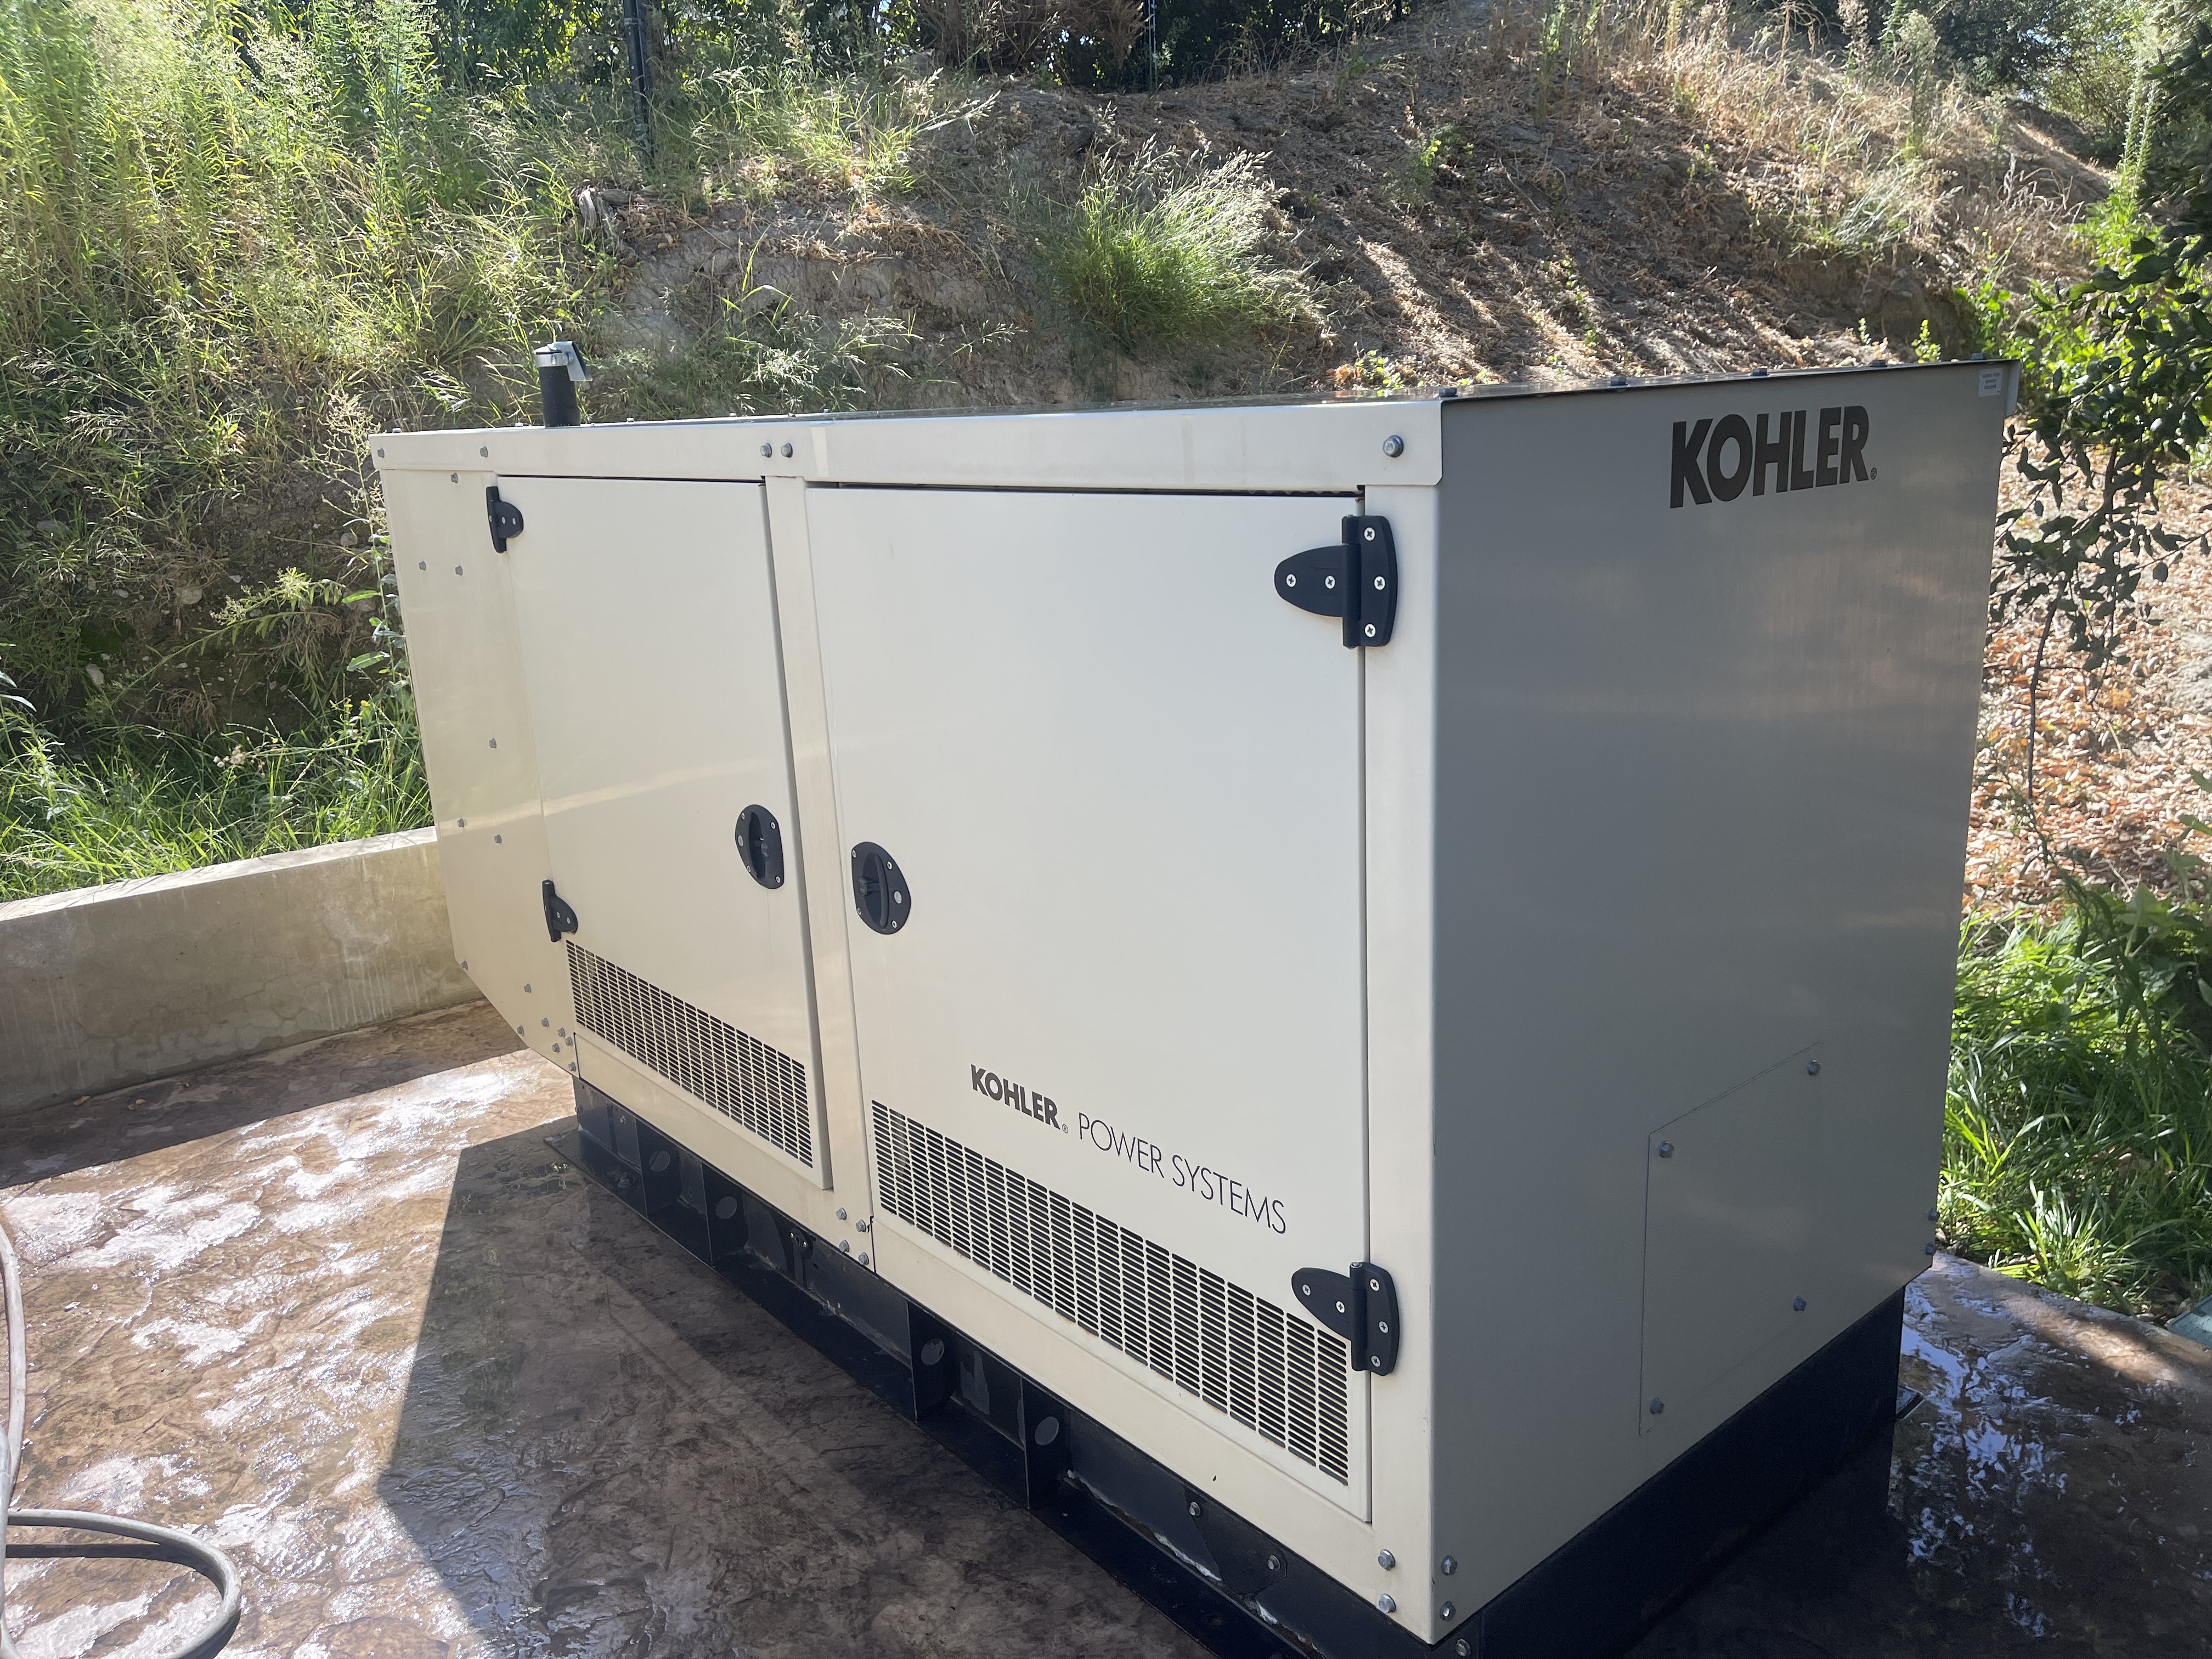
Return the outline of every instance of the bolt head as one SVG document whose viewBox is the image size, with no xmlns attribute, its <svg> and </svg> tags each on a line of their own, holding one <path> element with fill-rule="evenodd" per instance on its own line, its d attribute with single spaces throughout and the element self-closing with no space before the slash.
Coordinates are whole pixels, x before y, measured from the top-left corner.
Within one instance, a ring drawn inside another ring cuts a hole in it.
<svg viewBox="0 0 2212 1659">
<path fill-rule="evenodd" d="M 1807 1305 L 1806 1299 L 1802 1297 L 1793 1298 L 1792 1304 L 1793 1310 L 1801 1313 L 1806 1310 Z"/>
<path fill-rule="evenodd" d="M 1376 1559 L 1379 1565 L 1386 1570 L 1395 1569 L 1396 1563 L 1394 1553 L 1386 1548 L 1379 1552 Z"/>
<path fill-rule="evenodd" d="M 1455 1557 L 1449 1555 L 1443 1558 L 1440 1565 L 1442 1573 L 1445 1576 L 1452 1576 L 1455 1571 L 1457 1564 Z"/>
<path fill-rule="evenodd" d="M 1932 1223 L 1940 1220 L 1939 1210 L 1931 1207 L 1927 1212 L 1927 1219 Z"/>
<path fill-rule="evenodd" d="M 852 1253 L 849 1241 L 840 1240 L 839 1246 L 841 1252 L 849 1255 Z"/>
<path fill-rule="evenodd" d="M 866 1252 L 862 1252 L 856 1258 L 858 1264 L 861 1266 L 866 1267 L 869 1265 L 869 1257 Z"/>
<path fill-rule="evenodd" d="M 1821 1063 L 1818 1060 L 1808 1061 L 1805 1070 L 1808 1075 L 1818 1075 L 1821 1069 Z"/>
<path fill-rule="evenodd" d="M 1926 1243 L 1923 1247 L 1924 1254 L 1928 1256 L 1931 1257 L 1937 1253 L 1937 1244 L 1932 1241 Z"/>
<path fill-rule="evenodd" d="M 1196 1499 L 1191 1499 L 1187 1505 L 1187 1512 L 1193 1518 L 1198 1518 L 1201 1513 L 1201 1505 Z"/>
<path fill-rule="evenodd" d="M 1649 1402 L 1649 1413 L 1654 1416 L 1662 1414 L 1665 1408 L 1663 1400 L 1655 1397 Z"/>
<path fill-rule="evenodd" d="M 1674 1154 L 1674 1149 L 1670 1142 L 1661 1141 L 1656 1149 L 1658 1156 L 1662 1158 L 1670 1158 Z"/>
<path fill-rule="evenodd" d="M 1439 1616 L 1448 1621 L 1454 1617 L 1455 1613 L 1455 1604 L 1447 1601 L 1439 1607 Z"/>
<path fill-rule="evenodd" d="M 1471 1643 L 1467 1638 L 1461 1638 L 1455 1643 L 1454 1652 L 1456 1659 L 1468 1659 L 1473 1651 Z"/>
<path fill-rule="evenodd" d="M 792 457 L 794 452 L 793 444 L 787 442 L 781 446 L 781 454 L 787 459 Z"/>
<path fill-rule="evenodd" d="M 836 1218 L 842 1221 L 848 1218 L 848 1212 L 845 1207 L 840 1206 L 836 1212 Z"/>
<path fill-rule="evenodd" d="M 1392 434 L 1385 439 L 1382 444 L 1382 452 L 1387 458 L 1396 459 L 1402 455 L 1406 447 L 1404 439 L 1397 434 Z"/>
<path fill-rule="evenodd" d="M 1280 1572 L 1283 1569 L 1283 1560 L 1279 1554 L 1270 1553 L 1267 1560 L 1267 1569 L 1271 1572 Z"/>
<path fill-rule="evenodd" d="M 1380 1610 L 1388 1614 L 1395 1613 L 1397 1605 L 1393 1595 L 1384 1593 L 1377 1597 L 1377 1605 Z"/>
<path fill-rule="evenodd" d="M 764 458 L 773 457 L 774 448 L 772 443 L 763 443 L 760 447 L 760 453 Z"/>
</svg>

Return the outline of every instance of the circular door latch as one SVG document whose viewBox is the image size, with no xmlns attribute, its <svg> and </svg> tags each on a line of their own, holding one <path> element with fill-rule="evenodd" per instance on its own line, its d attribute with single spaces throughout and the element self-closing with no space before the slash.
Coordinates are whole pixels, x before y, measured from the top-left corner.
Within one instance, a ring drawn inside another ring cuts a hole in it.
<svg viewBox="0 0 2212 1659">
<path fill-rule="evenodd" d="M 905 877 L 887 851 L 874 842 L 861 842 L 852 852 L 853 885 L 856 908 L 862 921 L 873 931 L 887 935 L 898 932 L 905 924 L 910 913 L 910 897 Z"/>
<path fill-rule="evenodd" d="M 770 889 L 781 888 L 785 878 L 780 828 L 774 814 L 763 805 L 754 805 L 745 807 L 738 818 L 734 835 L 738 854 L 747 871 L 760 885 Z"/>
</svg>

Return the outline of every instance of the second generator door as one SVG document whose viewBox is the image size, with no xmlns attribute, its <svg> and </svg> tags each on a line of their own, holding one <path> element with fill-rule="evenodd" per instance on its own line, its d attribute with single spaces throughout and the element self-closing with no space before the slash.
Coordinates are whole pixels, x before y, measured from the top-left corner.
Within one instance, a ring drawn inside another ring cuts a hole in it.
<svg viewBox="0 0 2212 1659">
<path fill-rule="evenodd" d="M 1273 581 L 1281 559 L 1340 538 L 1346 499 L 813 489 L 807 507 L 837 806 L 849 878 L 845 919 L 879 1209 L 927 1247 L 957 1256 L 1042 1319 L 1079 1328 L 1186 1408 L 1242 1424 L 1255 1449 L 1354 1507 L 1365 1502 L 1364 1393 L 1342 1342 L 1298 1310 L 1291 1279 L 1303 1267 L 1343 1271 L 1365 1255 L 1360 653 L 1341 645 L 1340 625 L 1285 604 Z"/>
<path fill-rule="evenodd" d="M 500 486 L 526 520 L 509 551 L 536 735 L 552 879 L 577 924 L 565 942 L 579 1026 L 740 1132 L 738 1145 L 774 1149 L 819 1179 L 822 1143 L 781 674 L 761 486 L 738 483 L 507 478 Z"/>
</svg>

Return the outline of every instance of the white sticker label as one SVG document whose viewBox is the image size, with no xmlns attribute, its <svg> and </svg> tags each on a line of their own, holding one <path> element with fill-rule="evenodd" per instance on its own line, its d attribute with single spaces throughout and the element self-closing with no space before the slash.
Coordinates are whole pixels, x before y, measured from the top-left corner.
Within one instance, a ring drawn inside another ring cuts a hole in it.
<svg viewBox="0 0 2212 1659">
<path fill-rule="evenodd" d="M 2002 390 L 2003 371 L 2000 368 L 1992 368 L 1981 370 L 1978 378 L 1978 392 L 1981 397 L 1998 396 Z"/>
</svg>

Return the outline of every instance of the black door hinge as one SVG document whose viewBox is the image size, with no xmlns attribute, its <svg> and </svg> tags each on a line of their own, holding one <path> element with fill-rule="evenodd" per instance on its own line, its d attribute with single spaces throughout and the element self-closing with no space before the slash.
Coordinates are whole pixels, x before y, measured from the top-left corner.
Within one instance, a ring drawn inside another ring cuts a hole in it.
<svg viewBox="0 0 2212 1659">
<path fill-rule="evenodd" d="M 1388 1270 L 1364 1262 L 1353 1264 L 1347 1275 L 1317 1268 L 1300 1269 L 1293 1275 L 1292 1285 L 1301 1306 L 1326 1328 L 1345 1337 L 1353 1346 L 1355 1369 L 1388 1376 L 1395 1367 L 1400 1340 L 1400 1319 L 1394 1283 Z"/>
<path fill-rule="evenodd" d="M 1399 575 L 1394 541 L 1389 520 L 1380 516 L 1361 515 L 1343 518 L 1341 539 L 1339 544 L 1313 549 L 1291 556 L 1276 567 L 1275 584 L 1279 598 L 1316 616 L 1342 618 L 1344 646 L 1353 648 L 1389 644 L 1394 627 Z"/>
<path fill-rule="evenodd" d="M 548 878 L 542 884 L 543 906 L 550 941 L 557 944 L 564 933 L 575 933 L 579 927 L 578 917 L 573 908 L 557 894 L 554 880 Z"/>
<path fill-rule="evenodd" d="M 501 553 L 507 551 L 509 539 L 522 533 L 525 527 L 524 517 L 518 507 L 503 500 L 496 484 L 486 488 L 486 507 L 491 541 L 495 550 Z"/>
</svg>

